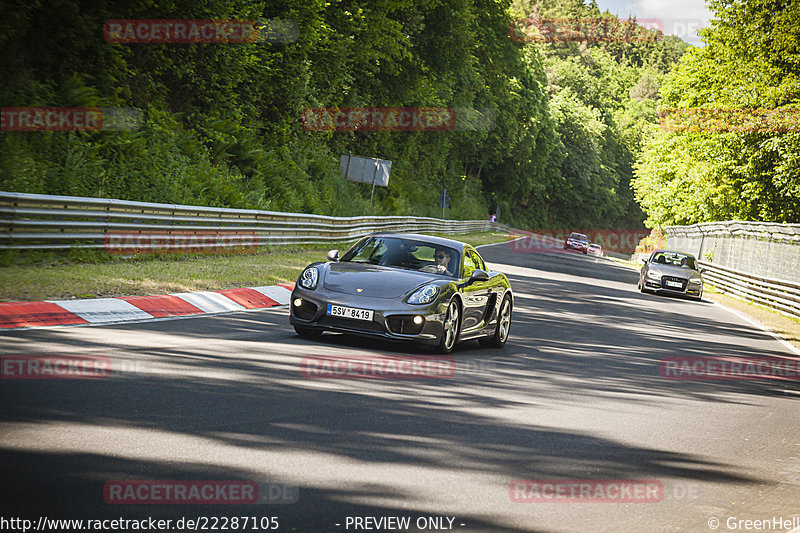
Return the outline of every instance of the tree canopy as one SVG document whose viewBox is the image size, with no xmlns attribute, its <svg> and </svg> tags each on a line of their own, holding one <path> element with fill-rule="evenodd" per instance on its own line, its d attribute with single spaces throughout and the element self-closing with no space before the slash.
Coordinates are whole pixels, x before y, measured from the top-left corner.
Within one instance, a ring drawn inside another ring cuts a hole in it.
<svg viewBox="0 0 800 533">
<path fill-rule="evenodd" d="M 667 122 L 670 127 L 651 126 L 647 128 L 642 152 L 636 164 L 634 184 L 637 196 L 648 215 L 647 225 L 654 226 L 734 219 L 780 222 L 800 222 L 800 82 L 800 2 L 780 0 L 746 0 L 735 2 L 712 0 L 708 3 L 717 16 L 702 37 L 706 47 L 690 49 L 667 76 L 660 90 L 662 113 L 675 113 L 679 120 Z M 770 118 L 776 109 L 781 112 L 779 122 Z"/>
<path fill-rule="evenodd" d="M 368 214 L 370 187 L 343 180 L 338 167 L 340 154 L 350 153 L 393 161 L 390 187 L 377 189 L 373 213 L 439 216 L 438 193 L 446 187 L 452 196 L 450 218 L 485 218 L 499 207 L 501 220 L 520 227 L 639 226 L 645 217 L 630 188 L 635 163 L 649 124 L 656 124 L 659 97 L 677 106 L 678 85 L 687 75 L 668 74 L 687 47 L 677 38 L 656 39 L 639 28 L 636 39 L 541 42 L 513 38 L 514 21 L 531 15 L 605 20 L 620 32 L 632 25 L 579 0 L 502 1 L 490 0 L 357 0 L 290 2 L 219 1 L 55 0 L 50 2 L 11 0 L 0 7 L 0 73 L 4 82 L 0 90 L 2 107 L 92 107 L 135 108 L 144 112 L 144 126 L 134 132 L 0 132 L 0 190 L 119 198 L 132 200 L 295 211 L 337 215 Z M 115 43 L 104 40 L 103 23 L 121 19 L 280 20 L 295 23 L 297 31 L 283 42 L 227 43 Z M 444 131 L 308 131 L 300 119 L 307 108 L 397 108 L 476 110 L 488 117 L 482 126 Z M 762 43 L 763 77 L 798 68 L 796 61 L 770 61 L 774 50 L 796 50 L 796 41 L 776 31 L 772 40 Z M 777 140 L 754 164 L 765 172 L 790 146 Z M 772 92 L 776 104 L 791 97 L 793 85 L 787 83 Z M 684 73 L 707 52 L 694 50 L 681 64 Z M 716 28 L 721 43 L 736 30 L 733 17 L 729 26 Z M 644 153 L 653 152 L 656 141 L 648 136 Z M 647 160 L 639 160 L 640 176 L 646 176 Z M 651 205 L 639 186 L 643 206 Z"/>
</svg>

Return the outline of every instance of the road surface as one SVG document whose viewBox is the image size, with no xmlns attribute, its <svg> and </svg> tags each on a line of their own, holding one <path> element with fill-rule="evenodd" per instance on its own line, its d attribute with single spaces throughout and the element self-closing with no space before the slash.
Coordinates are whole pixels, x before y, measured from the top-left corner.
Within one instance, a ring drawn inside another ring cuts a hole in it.
<svg viewBox="0 0 800 533">
<path fill-rule="evenodd" d="M 638 293 L 635 273 L 606 260 L 575 254 L 518 253 L 506 244 L 481 248 L 485 259 L 510 277 L 516 296 L 510 340 L 504 350 L 487 349 L 474 342 L 461 344 L 453 355 L 454 372 L 429 379 L 319 379 L 302 372 L 309 358 L 397 358 L 439 355 L 381 341 L 329 334 L 315 342 L 299 338 L 288 324 L 286 308 L 134 324 L 13 331 L 0 334 L 1 356 L 95 356 L 111 361 L 112 374 L 98 379 L 3 379 L 1 383 L 0 470 L 3 482 L 1 519 L 154 519 L 172 520 L 168 530 L 178 530 L 177 519 L 208 518 L 198 529 L 239 516 L 289 532 L 418 531 L 590 532 L 599 531 L 711 531 L 716 517 L 721 532 L 746 520 L 800 517 L 800 413 L 798 381 L 665 379 L 660 372 L 662 358 L 708 356 L 797 358 L 772 337 L 715 304 Z M 116 503 L 109 491 L 143 480 L 187 485 L 185 481 L 254 482 L 267 502 L 233 505 L 217 493 L 212 503 L 164 504 L 151 489 L 139 503 Z M 610 501 L 588 503 L 546 484 L 561 479 L 560 489 L 587 483 Z M 637 497 L 635 484 L 660 488 L 657 497 Z"/>
</svg>

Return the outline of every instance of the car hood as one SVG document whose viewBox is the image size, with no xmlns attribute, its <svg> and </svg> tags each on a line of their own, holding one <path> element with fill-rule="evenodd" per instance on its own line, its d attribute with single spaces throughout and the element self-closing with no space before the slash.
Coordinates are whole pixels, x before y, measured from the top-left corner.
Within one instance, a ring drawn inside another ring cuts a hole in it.
<svg viewBox="0 0 800 533">
<path fill-rule="evenodd" d="M 428 282 L 441 281 L 441 277 L 421 272 L 360 263 L 340 262 L 342 263 L 329 263 L 323 282 L 324 289 L 334 292 L 369 297 L 390 299 L 401 297 L 413 289 Z"/>
<path fill-rule="evenodd" d="M 693 277 L 701 277 L 697 271 L 677 266 L 652 263 L 649 265 L 649 270 L 660 275 L 672 276 L 685 279 L 689 279 Z"/>
</svg>

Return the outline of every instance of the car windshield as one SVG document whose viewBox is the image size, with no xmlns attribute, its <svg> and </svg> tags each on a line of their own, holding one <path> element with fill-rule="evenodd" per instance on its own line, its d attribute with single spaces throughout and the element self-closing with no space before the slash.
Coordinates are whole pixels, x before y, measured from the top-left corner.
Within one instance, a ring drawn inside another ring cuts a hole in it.
<svg viewBox="0 0 800 533">
<path fill-rule="evenodd" d="M 379 236 L 368 238 L 358 243 L 344 254 L 340 260 L 342 262 L 365 263 L 419 271 L 453 277 L 457 276 L 460 263 L 460 253 L 453 248 L 416 240 L 394 237 Z"/>
<path fill-rule="evenodd" d="M 588 240 L 587 236 L 582 234 L 576 233 L 571 233 L 569 238 L 575 240 L 583 242 L 588 242 Z"/>
<path fill-rule="evenodd" d="M 653 257 L 652 262 L 658 264 L 662 264 L 696 270 L 696 265 L 695 258 L 689 255 L 673 252 L 657 252 Z"/>
</svg>

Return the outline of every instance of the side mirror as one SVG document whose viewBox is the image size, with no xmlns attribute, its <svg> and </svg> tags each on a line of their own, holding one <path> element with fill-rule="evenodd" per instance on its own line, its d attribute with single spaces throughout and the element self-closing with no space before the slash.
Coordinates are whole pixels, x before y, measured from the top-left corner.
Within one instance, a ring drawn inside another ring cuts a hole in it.
<svg viewBox="0 0 800 533">
<path fill-rule="evenodd" d="M 339 251 L 335 249 L 328 251 L 326 256 L 329 261 L 338 262 L 339 260 Z"/>
<path fill-rule="evenodd" d="M 468 280 L 467 284 L 471 284 L 477 281 L 487 281 L 490 279 L 488 273 L 480 269 L 476 269 L 472 274 Z"/>
</svg>

